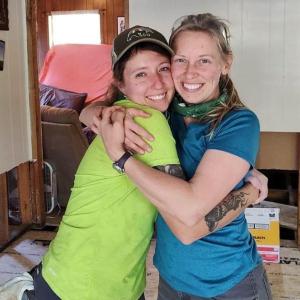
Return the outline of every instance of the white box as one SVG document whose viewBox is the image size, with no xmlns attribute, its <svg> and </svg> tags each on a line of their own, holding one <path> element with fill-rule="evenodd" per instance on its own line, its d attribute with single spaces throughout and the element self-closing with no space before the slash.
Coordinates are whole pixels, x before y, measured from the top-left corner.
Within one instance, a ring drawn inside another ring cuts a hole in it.
<svg viewBox="0 0 300 300">
<path fill-rule="evenodd" d="M 279 219 L 279 208 L 246 208 L 245 213 L 248 225 L 248 229 L 254 238 L 256 242 L 258 251 L 261 255 L 264 262 L 271 263 L 279 263 L 280 259 L 280 242 Z"/>
</svg>

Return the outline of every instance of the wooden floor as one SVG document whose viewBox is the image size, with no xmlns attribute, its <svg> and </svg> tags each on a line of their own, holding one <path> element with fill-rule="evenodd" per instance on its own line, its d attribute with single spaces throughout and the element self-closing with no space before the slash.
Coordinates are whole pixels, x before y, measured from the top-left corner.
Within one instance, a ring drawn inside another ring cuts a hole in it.
<svg viewBox="0 0 300 300">
<path fill-rule="evenodd" d="M 40 262 L 41 258 L 47 249 L 50 241 L 55 236 L 55 232 L 51 231 L 46 231 L 31 230 L 24 234 L 2 252 L 0 254 L 0 285 L 12 278 L 24 272 L 29 270 L 34 266 Z M 289 248 L 281 247 L 281 263 L 266 265 L 266 268 L 271 285 L 273 297 L 274 300 L 300 300 L 300 251 L 295 248 Z M 147 266 L 147 287 L 145 292 L 146 300 L 156 300 L 157 294 L 158 274 L 152 263 L 152 258 L 156 241 L 153 240 L 151 246 L 148 257 Z"/>
</svg>

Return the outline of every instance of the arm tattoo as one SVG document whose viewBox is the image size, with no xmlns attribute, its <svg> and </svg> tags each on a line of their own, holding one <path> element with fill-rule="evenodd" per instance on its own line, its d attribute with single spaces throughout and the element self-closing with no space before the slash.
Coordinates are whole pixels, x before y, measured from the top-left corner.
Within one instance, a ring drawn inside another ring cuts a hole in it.
<svg viewBox="0 0 300 300">
<path fill-rule="evenodd" d="M 223 218 L 229 211 L 233 210 L 237 210 L 239 207 L 244 208 L 247 206 L 247 196 L 248 194 L 244 192 L 239 192 L 237 193 L 232 193 L 227 196 L 221 203 L 213 209 L 205 216 L 205 220 L 210 232 L 212 232 L 217 228 L 218 224 L 219 221 L 223 219 Z"/>
<path fill-rule="evenodd" d="M 247 196 L 250 194 L 243 192 L 234 192 L 230 194 L 214 208 L 205 216 L 205 221 L 208 227 L 209 232 L 213 232 L 218 226 L 218 222 L 222 220 L 227 213 L 232 210 L 236 210 L 240 207 L 245 209 L 248 205 Z M 155 166 L 154 168 L 171 175 L 182 179 L 186 179 L 184 173 L 180 165 L 174 164 Z"/>
<path fill-rule="evenodd" d="M 165 165 L 155 166 L 154 168 L 159 170 L 170 175 L 183 179 L 185 179 L 185 176 L 183 171 L 180 165 L 176 164 L 167 164 L 169 165 Z"/>
</svg>

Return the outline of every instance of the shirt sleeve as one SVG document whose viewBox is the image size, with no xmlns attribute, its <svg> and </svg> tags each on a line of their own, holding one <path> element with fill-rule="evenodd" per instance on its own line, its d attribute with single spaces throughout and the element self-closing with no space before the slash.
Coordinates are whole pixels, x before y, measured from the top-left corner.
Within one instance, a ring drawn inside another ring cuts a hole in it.
<svg viewBox="0 0 300 300">
<path fill-rule="evenodd" d="M 254 166 L 259 148 L 260 129 L 258 117 L 251 111 L 247 109 L 242 109 L 240 110 L 235 110 L 231 112 L 222 120 L 220 124 L 216 129 L 211 138 L 208 136 L 208 145 L 207 149 L 215 149 L 225 151 L 240 157 L 246 160 L 250 165 Z"/>
<path fill-rule="evenodd" d="M 179 160 L 177 154 L 175 140 L 172 135 L 169 125 L 164 115 L 160 112 L 156 110 L 147 108 L 149 109 L 146 110 L 150 113 L 151 117 L 147 118 L 143 118 L 139 117 L 135 118 L 135 121 L 153 135 L 155 138 L 153 142 L 149 142 L 152 148 L 152 152 L 149 153 L 147 152 L 143 155 L 136 154 L 135 157 L 148 165 L 152 167 L 155 166 L 171 164 L 179 164 Z"/>
</svg>

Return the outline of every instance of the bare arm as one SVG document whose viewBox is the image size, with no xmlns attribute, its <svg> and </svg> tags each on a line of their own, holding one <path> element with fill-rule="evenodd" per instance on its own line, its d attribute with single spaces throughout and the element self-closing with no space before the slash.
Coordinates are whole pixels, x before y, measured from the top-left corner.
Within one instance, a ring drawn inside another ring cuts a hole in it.
<svg viewBox="0 0 300 300">
<path fill-rule="evenodd" d="M 160 213 L 176 237 L 184 244 L 189 244 L 203 237 L 228 224 L 240 214 L 248 206 L 254 203 L 258 198 L 258 189 L 249 183 L 237 191 L 233 191 L 228 195 L 214 208 L 206 215 L 204 219 L 201 219 L 198 223 L 191 227 L 184 224 L 169 214 L 168 212 L 160 210 Z M 181 178 L 184 178 L 180 165 L 168 165 L 166 166 L 162 166 L 154 167 L 160 170 L 171 175 Z"/>
<path fill-rule="evenodd" d="M 195 174 L 192 179 L 188 182 L 161 172 L 149 167 L 132 157 L 128 159 L 125 165 L 125 169 L 128 176 L 154 205 L 161 211 L 165 211 L 173 217 L 178 219 L 186 225 L 192 227 L 204 219 L 207 214 L 230 193 L 238 182 L 245 176 L 249 169 L 249 163 L 243 159 L 230 153 L 218 150 L 207 150 L 197 168 Z M 124 152 L 124 122 L 125 114 L 121 112 L 116 113 L 112 120 L 112 115 L 108 112 L 102 114 L 101 130 L 106 149 L 109 155 L 113 161 L 121 157 Z"/>
<path fill-rule="evenodd" d="M 193 178 L 188 182 L 168 175 L 150 168 L 134 158 L 130 158 L 125 165 L 126 174 L 133 180 L 138 187 L 159 210 L 166 211 L 171 215 L 175 217 L 188 226 L 194 226 L 200 221 L 223 199 L 231 192 L 235 186 L 245 175 L 249 168 L 249 164 L 245 161 L 226 152 L 215 150 L 208 150 L 205 154 L 199 165 Z"/>
</svg>

